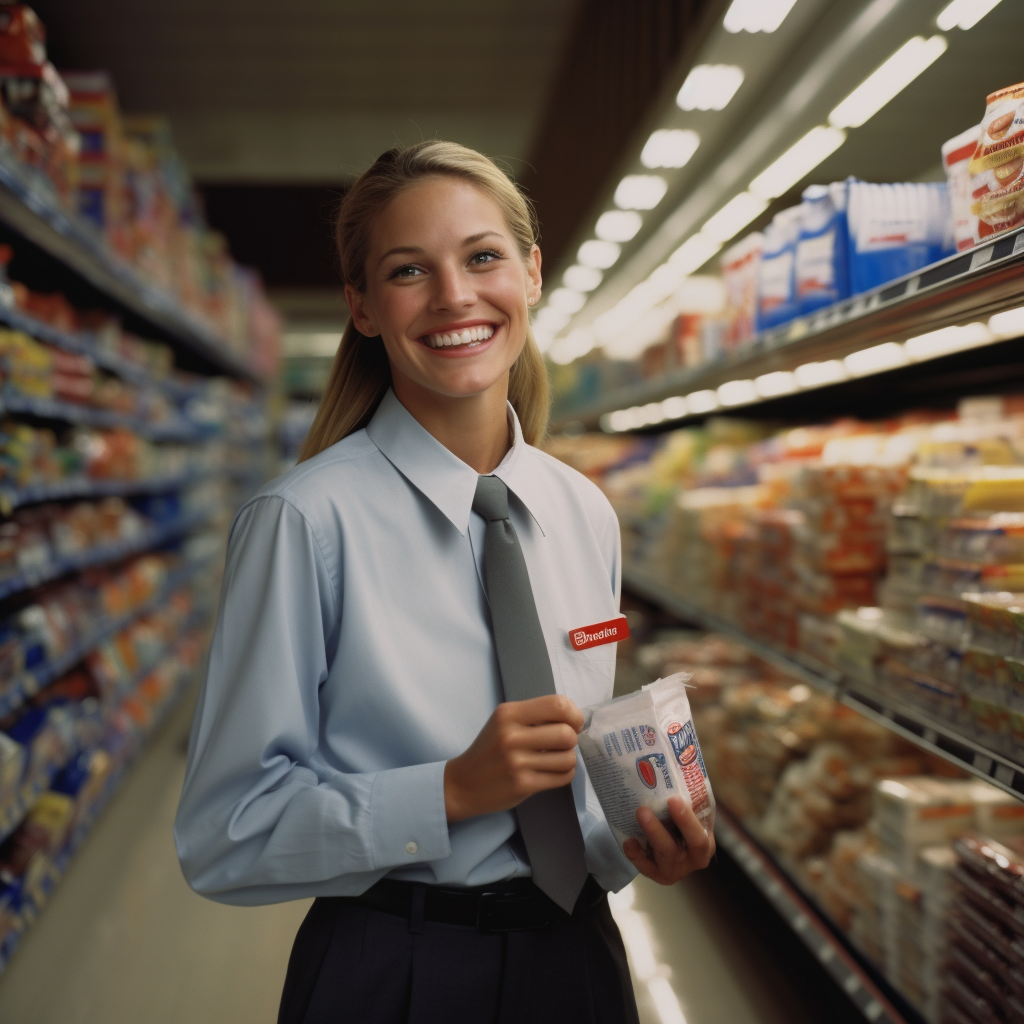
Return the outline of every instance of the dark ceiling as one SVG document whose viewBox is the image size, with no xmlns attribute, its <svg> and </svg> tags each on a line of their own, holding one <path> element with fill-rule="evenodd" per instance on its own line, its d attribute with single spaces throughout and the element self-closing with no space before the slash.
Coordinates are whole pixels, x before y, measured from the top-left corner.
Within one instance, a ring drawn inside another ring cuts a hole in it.
<svg viewBox="0 0 1024 1024">
<path fill-rule="evenodd" d="M 709 0 L 491 0 L 484 4 L 470 0 L 393 0 L 385 5 L 356 0 L 293 0 L 287 5 L 260 0 L 180 0 L 173 4 L 141 0 L 38 0 L 33 5 L 48 28 L 50 55 L 58 67 L 104 67 L 113 73 L 122 107 L 129 112 L 167 114 L 180 149 L 202 189 L 210 222 L 227 235 L 238 259 L 259 267 L 271 288 L 337 288 L 330 228 L 331 213 L 347 182 L 389 146 L 432 137 L 452 138 L 502 160 L 527 187 L 539 210 L 546 256 L 556 258 L 601 190 L 642 117 L 678 60 L 688 31 Z"/>
</svg>

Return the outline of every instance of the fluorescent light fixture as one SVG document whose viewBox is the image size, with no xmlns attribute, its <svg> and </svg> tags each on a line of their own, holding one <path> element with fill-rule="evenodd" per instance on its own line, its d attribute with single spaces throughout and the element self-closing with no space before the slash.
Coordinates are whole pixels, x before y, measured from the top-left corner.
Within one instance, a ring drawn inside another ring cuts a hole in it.
<svg viewBox="0 0 1024 1024">
<path fill-rule="evenodd" d="M 700 232 L 717 242 L 723 244 L 732 238 L 742 230 L 766 209 L 768 204 L 765 200 L 745 191 L 734 197 L 705 223 Z"/>
<path fill-rule="evenodd" d="M 996 6 L 1001 0 L 955 0 L 943 9 L 937 17 L 936 22 L 939 28 L 945 32 L 956 26 L 963 30 L 967 30 L 971 28 Z"/>
<path fill-rule="evenodd" d="M 677 996 L 667 977 L 662 974 L 659 974 L 647 981 L 648 990 L 661 1024 L 687 1024 Z"/>
<path fill-rule="evenodd" d="M 908 364 L 908 357 L 902 345 L 894 342 L 887 342 L 847 355 L 843 361 L 846 370 L 850 376 L 859 377 L 900 367 Z"/>
<path fill-rule="evenodd" d="M 724 17 L 724 28 L 731 33 L 745 32 L 752 33 L 762 32 L 771 33 L 777 30 L 795 4 L 796 0 L 734 0 Z"/>
<path fill-rule="evenodd" d="M 759 397 L 770 398 L 791 393 L 797 390 L 799 386 L 792 372 L 784 371 L 777 371 L 759 376 L 753 380 Z"/>
<path fill-rule="evenodd" d="M 756 402 L 759 397 L 754 381 L 749 379 L 729 381 L 717 388 L 717 396 L 721 404 L 725 406 L 734 406 Z"/>
<path fill-rule="evenodd" d="M 591 267 L 583 266 L 576 264 L 567 269 L 563 275 L 563 283 L 566 287 L 579 292 L 590 292 L 597 288 L 601 283 L 603 276 L 601 271 Z"/>
<path fill-rule="evenodd" d="M 946 51 L 948 45 L 944 36 L 936 35 L 928 39 L 918 36 L 911 38 L 839 104 L 829 115 L 829 123 L 836 128 L 853 128 L 861 126 L 899 93 Z"/>
<path fill-rule="evenodd" d="M 565 287 L 554 290 L 548 297 L 548 307 L 571 315 L 579 311 L 586 302 L 586 297 L 578 291 Z"/>
<path fill-rule="evenodd" d="M 750 183 L 750 192 L 762 199 L 773 199 L 781 196 L 800 181 L 845 142 L 846 134 L 842 129 L 818 125 L 786 151 Z"/>
<path fill-rule="evenodd" d="M 600 216 L 597 222 L 595 232 L 599 239 L 617 243 L 628 242 L 636 235 L 642 225 L 642 219 L 639 213 L 631 210 L 617 210 L 606 212 Z"/>
<path fill-rule="evenodd" d="M 793 373 L 796 383 L 803 388 L 812 388 L 840 382 L 847 379 L 847 373 L 843 363 L 838 360 L 830 360 L 821 362 L 812 362 L 798 366 Z"/>
<path fill-rule="evenodd" d="M 643 425 L 652 425 L 663 421 L 665 418 L 661 402 L 652 402 L 641 407 L 640 411 L 643 416 Z"/>
<path fill-rule="evenodd" d="M 985 324 L 975 322 L 969 325 L 948 327 L 908 339 L 904 344 L 905 352 L 915 361 L 925 360 L 983 345 L 995 340 L 995 336 Z"/>
<path fill-rule="evenodd" d="M 689 410 L 688 404 L 685 398 L 681 396 L 673 396 L 662 401 L 662 410 L 665 419 L 678 419 L 684 417 L 688 414 Z"/>
<path fill-rule="evenodd" d="M 549 355 L 552 361 L 560 365 L 566 365 L 588 353 L 595 347 L 596 340 L 592 332 L 585 329 L 578 329 L 569 333 L 566 337 L 558 339 L 550 348 Z"/>
<path fill-rule="evenodd" d="M 702 390 L 688 394 L 685 398 L 689 413 L 697 415 L 712 411 L 718 408 L 720 403 L 716 392 L 712 390 Z"/>
<path fill-rule="evenodd" d="M 1024 335 L 1024 306 L 994 314 L 988 321 L 987 327 L 996 335 L 1000 337 L 1012 337 Z"/>
<path fill-rule="evenodd" d="M 577 253 L 577 258 L 580 264 L 584 266 L 602 270 L 610 268 L 617 260 L 621 253 L 621 247 L 614 242 L 603 240 L 590 240 L 583 243 Z"/>
<path fill-rule="evenodd" d="M 690 238 L 677 249 L 668 260 L 668 264 L 677 269 L 685 276 L 698 270 L 722 248 L 722 243 L 716 241 L 704 233 L 698 233 Z"/>
<path fill-rule="evenodd" d="M 599 420 L 599 425 L 601 430 L 606 433 L 610 433 L 619 432 L 622 428 L 619 424 L 621 423 L 620 412 L 615 410 L 615 412 L 603 414 Z"/>
<path fill-rule="evenodd" d="M 743 82 L 744 74 L 741 68 L 734 65 L 716 64 L 714 65 L 697 65 L 688 74 L 676 98 L 677 106 L 686 111 L 699 110 L 703 111 L 724 109 Z"/>
<path fill-rule="evenodd" d="M 626 210 L 650 210 L 657 206 L 667 191 L 667 182 L 659 175 L 634 174 L 624 177 L 615 190 L 614 199 L 617 206 Z"/>
<path fill-rule="evenodd" d="M 681 168 L 687 164 L 699 146 L 700 139 L 698 133 L 689 129 L 658 129 L 651 134 L 641 153 L 640 159 L 642 164 L 649 169 L 664 168 Z"/>
</svg>

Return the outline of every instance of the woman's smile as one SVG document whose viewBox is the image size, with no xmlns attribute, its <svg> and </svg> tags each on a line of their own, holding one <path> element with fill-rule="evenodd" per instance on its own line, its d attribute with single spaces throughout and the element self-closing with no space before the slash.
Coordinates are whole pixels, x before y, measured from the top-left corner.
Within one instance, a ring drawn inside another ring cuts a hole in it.
<svg viewBox="0 0 1024 1024">
<path fill-rule="evenodd" d="M 491 343 L 500 330 L 499 325 L 489 321 L 473 320 L 440 326 L 430 333 L 420 336 L 417 340 L 436 355 L 451 357 L 461 357 L 478 354 L 491 347 Z"/>
</svg>

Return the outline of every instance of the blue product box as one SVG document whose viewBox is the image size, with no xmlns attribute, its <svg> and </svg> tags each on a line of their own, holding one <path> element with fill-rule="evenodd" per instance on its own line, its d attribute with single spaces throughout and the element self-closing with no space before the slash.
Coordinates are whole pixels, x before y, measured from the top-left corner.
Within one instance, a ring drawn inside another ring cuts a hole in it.
<svg viewBox="0 0 1024 1024">
<path fill-rule="evenodd" d="M 847 182 L 836 182 L 829 185 L 811 185 L 803 193 L 801 226 L 795 252 L 795 284 L 798 315 L 803 315 L 847 298 L 850 294 L 847 212 Z"/>
</svg>

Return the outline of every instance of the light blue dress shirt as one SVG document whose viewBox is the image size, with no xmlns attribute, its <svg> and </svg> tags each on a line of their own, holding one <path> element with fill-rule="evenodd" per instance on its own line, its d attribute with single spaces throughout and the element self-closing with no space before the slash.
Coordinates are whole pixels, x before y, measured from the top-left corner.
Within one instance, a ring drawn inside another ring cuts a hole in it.
<svg viewBox="0 0 1024 1024">
<path fill-rule="evenodd" d="M 231 530 L 218 620 L 192 730 L 186 777 L 174 832 L 184 876 L 197 892 L 228 904 L 259 904 L 306 897 L 360 894 L 384 876 L 444 885 L 480 885 L 530 873 L 511 810 L 447 824 L 443 791 L 444 762 L 466 750 L 503 697 L 482 578 L 484 520 L 471 510 L 478 474 L 427 433 L 389 390 L 369 425 L 280 477 L 240 509 Z M 510 516 L 521 541 L 558 690 L 583 707 L 611 697 L 615 666 L 615 644 L 575 652 L 568 631 L 616 617 L 619 608 L 620 548 L 617 518 L 600 490 L 577 472 L 526 443 L 510 405 L 514 444 L 495 472 L 510 488 Z M 590 871 L 604 888 L 618 891 L 636 874 L 613 837 L 580 760 L 573 788 Z"/>
</svg>

